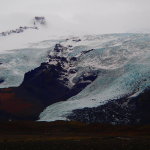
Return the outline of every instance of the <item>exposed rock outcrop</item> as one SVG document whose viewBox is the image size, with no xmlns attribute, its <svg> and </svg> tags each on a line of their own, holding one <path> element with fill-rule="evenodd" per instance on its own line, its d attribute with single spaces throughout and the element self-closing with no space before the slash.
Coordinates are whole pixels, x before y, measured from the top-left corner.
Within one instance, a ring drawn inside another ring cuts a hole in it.
<svg viewBox="0 0 150 150">
<path fill-rule="evenodd" d="M 4 82 L 4 81 L 5 80 L 0 78 L 0 84 Z"/>
<path fill-rule="evenodd" d="M 22 33 L 27 30 L 31 29 L 32 30 L 38 30 L 39 29 L 39 25 L 46 25 L 46 21 L 45 17 L 35 16 L 33 20 L 33 24 L 29 26 L 20 26 L 19 28 L 11 30 L 5 31 L 0 33 L 0 37 L 3 36 L 8 36 L 9 35 Z"/>
<path fill-rule="evenodd" d="M 5 81 L 1 76 L 0 80 L 0 84 L 4 82 Z M 1 65 L 2 65 L 1 61 L 0 64 Z"/>
<path fill-rule="evenodd" d="M 90 108 L 86 108 L 73 111 L 73 113 L 67 117 L 69 118 L 67 119 L 74 120 L 89 123 L 102 123 L 121 124 L 149 124 L 150 122 L 150 89 L 148 89 L 139 95 L 139 96 L 131 98 L 124 98 L 116 100 L 113 100 L 109 102 L 104 105 L 98 107 Z"/>
<path fill-rule="evenodd" d="M 22 33 L 27 30 L 31 29 L 38 30 L 38 27 L 35 26 L 31 27 L 26 26 L 22 27 L 22 26 L 16 29 L 3 32 L 0 33 L 0 36 L 7 36 L 13 34 L 17 34 Z"/>
<path fill-rule="evenodd" d="M 95 73 L 83 74 L 81 75 L 77 81 L 73 81 L 73 79 L 71 79 L 72 74 L 76 74 L 77 70 L 75 69 L 74 62 L 77 61 L 77 58 L 70 57 L 65 57 L 64 55 L 65 51 L 69 48 L 63 46 L 59 44 L 56 44 L 56 45 L 52 54 L 53 55 L 49 55 L 49 62 L 45 63 L 42 63 L 41 66 L 25 74 L 24 80 L 20 87 L 20 88 L 25 90 L 34 95 L 38 98 L 41 99 L 42 103 L 46 106 L 56 102 L 65 100 L 77 94 L 82 90 L 89 84 L 96 79 L 97 75 Z"/>
<path fill-rule="evenodd" d="M 46 25 L 46 21 L 45 17 L 41 16 L 35 16 L 33 22 L 34 20 L 34 25 Z"/>
</svg>

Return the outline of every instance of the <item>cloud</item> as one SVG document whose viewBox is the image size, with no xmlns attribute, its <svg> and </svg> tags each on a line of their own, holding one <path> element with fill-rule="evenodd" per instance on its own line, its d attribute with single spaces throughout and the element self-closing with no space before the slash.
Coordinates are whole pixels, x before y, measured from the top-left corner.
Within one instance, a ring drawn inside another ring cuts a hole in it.
<svg viewBox="0 0 150 150">
<path fill-rule="evenodd" d="M 6 0 L 0 0 L 0 20 L 1 18 L 0 30 L 5 28 L 9 28 L 15 26 L 19 23 L 20 24 L 28 23 L 29 19 L 36 15 L 43 15 L 47 17 L 51 24 L 55 25 L 63 29 L 67 29 L 78 32 L 91 33 L 108 33 L 121 32 L 150 31 L 150 8 L 149 10 L 150 0 L 25 0 L 12 0 L 14 1 Z"/>
</svg>

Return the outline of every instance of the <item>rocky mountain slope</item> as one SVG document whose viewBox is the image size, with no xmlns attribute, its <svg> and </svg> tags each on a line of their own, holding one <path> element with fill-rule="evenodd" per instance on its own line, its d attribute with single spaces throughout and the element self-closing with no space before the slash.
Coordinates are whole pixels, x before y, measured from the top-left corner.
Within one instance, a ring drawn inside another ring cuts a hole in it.
<svg viewBox="0 0 150 150">
<path fill-rule="evenodd" d="M 125 97 L 117 100 L 113 100 L 101 106 L 90 108 L 86 108 L 82 109 L 74 110 L 72 114 L 70 114 L 67 118 L 70 120 L 74 120 L 89 123 L 100 123 L 119 124 L 124 124 L 128 125 L 139 124 L 149 124 L 150 122 L 150 88 L 144 91 L 136 97 L 131 98 Z"/>
</svg>

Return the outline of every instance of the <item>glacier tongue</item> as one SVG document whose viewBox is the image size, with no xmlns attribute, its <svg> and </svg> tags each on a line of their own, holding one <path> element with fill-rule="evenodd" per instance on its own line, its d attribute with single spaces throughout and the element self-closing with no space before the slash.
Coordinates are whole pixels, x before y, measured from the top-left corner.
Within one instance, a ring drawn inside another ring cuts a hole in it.
<svg viewBox="0 0 150 150">
<path fill-rule="evenodd" d="M 81 41 L 74 42 L 73 44 L 71 39 L 61 43 L 63 45 L 69 45 L 67 44 L 73 45 L 73 50 L 68 55 L 75 56 L 79 56 L 79 59 L 76 65 L 76 69 L 80 72 L 87 72 L 92 70 L 98 72 L 98 77 L 93 83 L 89 85 L 81 92 L 77 95 L 65 101 L 53 104 L 47 107 L 40 115 L 40 121 L 66 120 L 67 115 L 69 115 L 73 110 L 80 109 L 87 107 L 95 107 L 106 103 L 110 100 L 117 99 L 121 98 L 125 96 L 131 97 L 138 93 L 142 92 L 146 88 L 150 86 L 150 34 L 114 34 L 110 35 L 90 36 L 85 36 L 81 38 Z M 94 49 L 90 51 L 84 53 L 84 51 L 90 49 Z M 78 74 L 77 76 L 74 78 L 78 78 Z"/>
</svg>

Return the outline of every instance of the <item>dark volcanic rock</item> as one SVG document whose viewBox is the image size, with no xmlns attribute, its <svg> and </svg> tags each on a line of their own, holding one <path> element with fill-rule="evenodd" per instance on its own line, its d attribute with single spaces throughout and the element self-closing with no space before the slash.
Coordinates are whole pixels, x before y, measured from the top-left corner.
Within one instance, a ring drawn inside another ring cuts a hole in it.
<svg viewBox="0 0 150 150">
<path fill-rule="evenodd" d="M 50 104 L 65 100 L 77 94 L 82 90 L 89 84 L 96 79 L 97 75 L 93 74 L 91 74 L 88 76 L 82 76 L 82 81 L 81 79 L 71 88 L 67 86 L 69 81 L 69 79 L 64 76 L 63 76 L 66 72 L 59 62 L 57 65 L 47 64 L 49 63 L 42 63 L 41 66 L 32 71 L 25 74 L 24 80 L 20 87 L 20 88 L 25 90 L 33 95 L 39 99 L 41 99 L 42 103 L 46 106 L 50 105 Z"/>
<path fill-rule="evenodd" d="M 91 50 L 83 51 L 82 54 L 90 53 L 88 52 L 90 52 L 94 50 L 95 49 L 89 49 Z"/>
<path fill-rule="evenodd" d="M 150 89 L 148 89 L 146 90 L 138 96 L 133 98 L 124 98 L 117 100 L 113 100 L 109 102 L 104 105 L 97 107 L 91 108 L 87 108 L 76 110 L 73 111 L 72 114 L 68 116 L 68 119 L 73 120 L 89 123 L 97 123 L 95 122 L 102 123 L 121 124 L 149 124 L 150 122 Z"/>
<path fill-rule="evenodd" d="M 73 39 L 72 41 L 76 42 L 80 42 L 82 40 L 80 39 Z"/>
<path fill-rule="evenodd" d="M 4 79 L 0 79 L 0 84 L 4 82 L 5 80 Z"/>
<path fill-rule="evenodd" d="M 67 50 L 67 47 L 65 47 L 60 44 L 56 44 L 54 50 L 54 52 L 64 52 L 62 51 Z"/>
<path fill-rule="evenodd" d="M 77 58 L 75 57 L 73 57 L 69 60 L 72 61 L 77 61 Z"/>
<path fill-rule="evenodd" d="M 41 99 L 42 103 L 47 106 L 48 105 L 58 101 L 65 100 L 66 98 L 67 93 L 69 92 L 69 88 L 63 83 L 65 82 L 64 80 L 60 80 L 59 78 L 64 71 L 60 64 L 56 65 L 41 64 L 41 66 L 32 71 L 25 74 L 24 80 L 20 87 L 24 89 L 38 98 Z"/>
</svg>

